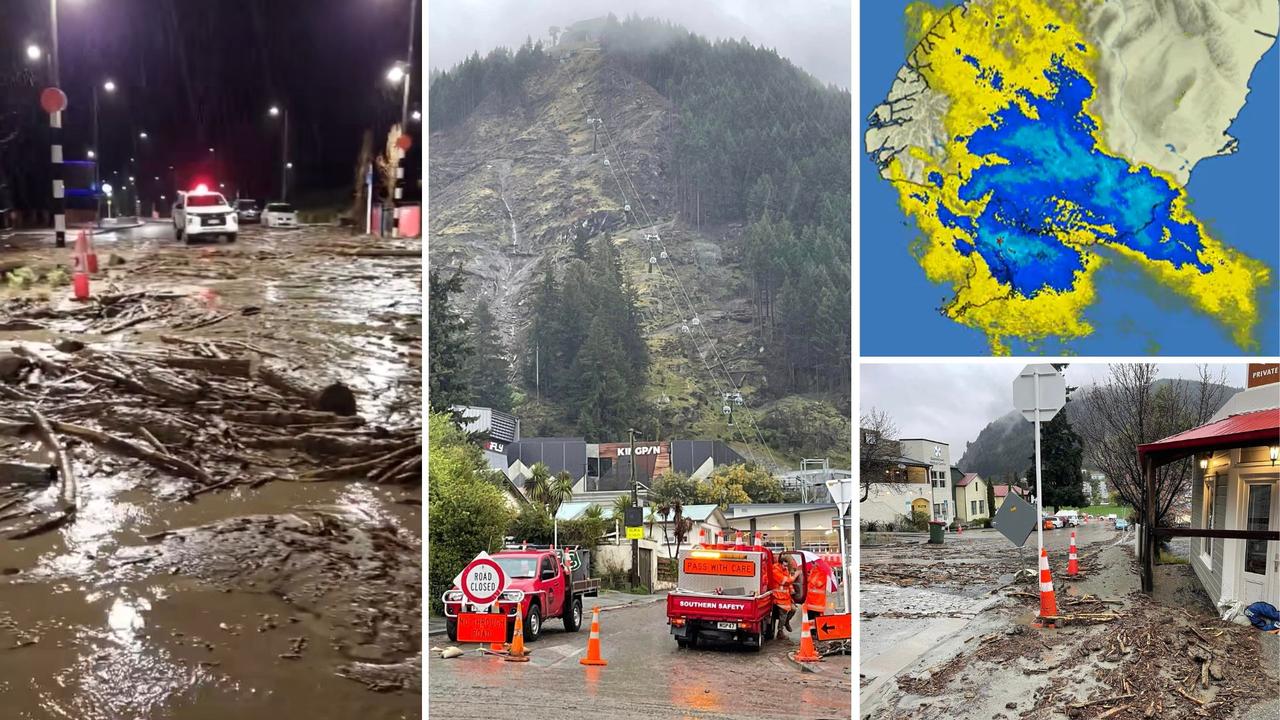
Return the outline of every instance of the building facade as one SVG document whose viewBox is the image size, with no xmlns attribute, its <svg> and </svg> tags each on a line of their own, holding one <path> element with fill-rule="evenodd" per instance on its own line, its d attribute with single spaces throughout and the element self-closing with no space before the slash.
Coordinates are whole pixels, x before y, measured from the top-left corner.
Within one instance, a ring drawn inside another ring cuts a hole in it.
<svg viewBox="0 0 1280 720">
<path fill-rule="evenodd" d="M 988 483 L 975 473 L 965 473 L 955 482 L 954 497 L 957 519 L 963 523 L 974 523 L 990 517 L 993 510 L 987 506 L 987 489 Z"/>
<path fill-rule="evenodd" d="M 1156 443 L 1153 451 L 1180 446 L 1191 449 L 1196 480 L 1191 487 L 1191 527 L 1204 529 L 1266 531 L 1280 531 L 1280 386 L 1265 371 L 1266 366 L 1250 365 L 1250 387 L 1230 399 L 1207 424 Z M 1236 602 L 1246 605 L 1261 600 L 1276 604 L 1280 596 L 1280 540 L 1203 538 L 1190 538 L 1191 566 L 1210 598 L 1221 607 Z"/>
<path fill-rule="evenodd" d="M 955 517 L 955 505 L 952 495 L 951 470 L 949 447 L 948 443 L 922 438 L 908 438 L 899 440 L 902 456 L 927 465 L 929 486 L 926 498 L 929 504 L 932 519 L 950 523 Z"/>
</svg>

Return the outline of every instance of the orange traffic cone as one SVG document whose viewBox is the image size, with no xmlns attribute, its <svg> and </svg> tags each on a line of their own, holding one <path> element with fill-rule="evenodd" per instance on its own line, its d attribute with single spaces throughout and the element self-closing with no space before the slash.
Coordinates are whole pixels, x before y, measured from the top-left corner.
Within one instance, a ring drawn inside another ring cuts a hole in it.
<svg viewBox="0 0 1280 720">
<path fill-rule="evenodd" d="M 600 608 L 596 605 L 592 610 L 593 614 L 587 651 L 587 656 L 580 659 L 580 664 L 590 666 L 605 666 L 609 663 L 601 657 L 600 638 L 600 628 L 599 624 Z"/>
<path fill-rule="evenodd" d="M 81 231 L 75 241 L 73 253 L 73 295 L 76 300 L 87 300 L 90 296 L 90 281 L 87 269 L 87 248 L 85 234 Z"/>
<path fill-rule="evenodd" d="M 706 545 L 706 529 L 702 527 L 699 531 L 699 545 Z"/>
<path fill-rule="evenodd" d="M 1076 533 L 1073 529 L 1071 533 L 1071 538 L 1069 550 L 1068 576 L 1076 576 L 1078 573 L 1078 558 L 1076 544 Z"/>
<path fill-rule="evenodd" d="M 743 534 L 741 531 L 735 531 L 735 544 L 742 544 Z"/>
<path fill-rule="evenodd" d="M 792 659 L 798 662 L 818 662 L 822 661 L 822 656 L 817 653 L 812 634 L 812 630 L 807 608 L 802 608 L 801 637 L 799 651 L 791 655 Z"/>
<path fill-rule="evenodd" d="M 1042 548 L 1039 564 L 1040 576 L 1040 618 L 1052 618 L 1057 616 L 1058 612 L 1046 550 Z"/>
<path fill-rule="evenodd" d="M 963 525 L 961 524 L 957 524 L 957 534 L 962 534 L 963 532 Z"/>
<path fill-rule="evenodd" d="M 509 652 L 503 660 L 514 662 L 529 662 L 529 657 L 525 650 L 524 646 L 522 613 L 517 603 L 516 612 L 516 621 L 512 641 Z"/>
</svg>

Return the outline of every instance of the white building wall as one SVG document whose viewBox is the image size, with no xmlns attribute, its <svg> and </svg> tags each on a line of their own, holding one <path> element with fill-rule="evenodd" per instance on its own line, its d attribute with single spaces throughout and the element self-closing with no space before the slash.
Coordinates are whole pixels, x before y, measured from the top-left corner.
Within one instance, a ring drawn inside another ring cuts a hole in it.
<svg viewBox="0 0 1280 720">
<path fill-rule="evenodd" d="M 877 483 L 871 485 L 867 500 L 858 504 L 859 519 L 863 522 L 874 521 L 879 523 L 894 522 L 910 517 L 912 502 L 917 499 L 930 500 L 933 488 L 926 484 L 915 483 L 911 484 L 885 484 Z"/>
<path fill-rule="evenodd" d="M 934 518 L 950 523 L 956 516 L 950 474 L 951 465 L 948 444 L 927 439 L 908 439 L 899 441 L 903 456 L 930 465 L 929 473 L 930 484 L 925 487 L 926 496 L 930 501 Z M 933 483 L 940 483 L 936 488 Z"/>
</svg>

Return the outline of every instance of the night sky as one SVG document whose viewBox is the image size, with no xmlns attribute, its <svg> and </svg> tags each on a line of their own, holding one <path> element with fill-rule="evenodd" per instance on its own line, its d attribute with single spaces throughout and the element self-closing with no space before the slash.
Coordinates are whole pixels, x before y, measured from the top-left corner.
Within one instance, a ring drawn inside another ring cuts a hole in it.
<svg viewBox="0 0 1280 720">
<path fill-rule="evenodd" d="M 60 76 L 70 101 L 64 120 L 64 152 L 68 160 L 84 159 L 92 138 L 92 86 L 111 78 L 118 88 L 112 95 L 99 91 L 101 140 L 99 154 L 104 180 L 125 179 L 129 157 L 136 157 L 143 198 L 203 180 L 227 183 L 227 191 L 261 199 L 280 194 L 281 122 L 267 113 L 273 103 L 290 109 L 291 200 L 340 201 L 351 188 L 363 130 L 374 130 L 374 150 L 382 148 L 388 127 L 399 119 L 401 90 L 387 82 L 385 72 L 408 52 L 410 0 L 59 0 Z M 0 0 L 0 164 L 0 183 L 9 182 L 9 204 L 29 206 L 34 182 L 47 194 L 48 116 L 38 110 L 38 90 L 47 84 L 44 62 L 29 63 L 24 50 L 31 41 L 49 49 L 49 0 Z M 416 22 L 411 111 L 420 107 L 421 19 Z M 410 134 L 417 135 L 417 125 L 410 120 Z M 148 140 L 136 139 L 145 129 Z"/>
</svg>

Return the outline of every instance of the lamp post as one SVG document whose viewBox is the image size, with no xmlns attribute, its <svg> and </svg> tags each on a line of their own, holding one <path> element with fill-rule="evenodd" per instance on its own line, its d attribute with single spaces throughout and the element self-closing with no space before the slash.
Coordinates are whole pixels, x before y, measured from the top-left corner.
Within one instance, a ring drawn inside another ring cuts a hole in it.
<svg viewBox="0 0 1280 720">
<path fill-rule="evenodd" d="M 274 104 L 269 110 L 269 114 L 273 117 L 282 116 L 281 162 L 281 202 L 287 201 L 288 175 L 288 170 L 291 166 L 288 157 L 289 118 L 287 106 L 283 108 Z"/>
<path fill-rule="evenodd" d="M 92 97 L 93 147 L 100 151 L 99 101 L 98 85 L 94 83 Z M 100 182 L 99 162 L 95 158 L 94 169 L 95 209 L 95 225 L 100 225 L 101 215 Z M 112 94 L 116 88 L 114 82 L 109 79 L 102 83 L 102 90 Z M 92 152 L 89 157 L 94 157 Z"/>
</svg>

